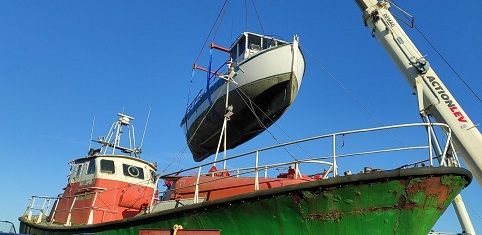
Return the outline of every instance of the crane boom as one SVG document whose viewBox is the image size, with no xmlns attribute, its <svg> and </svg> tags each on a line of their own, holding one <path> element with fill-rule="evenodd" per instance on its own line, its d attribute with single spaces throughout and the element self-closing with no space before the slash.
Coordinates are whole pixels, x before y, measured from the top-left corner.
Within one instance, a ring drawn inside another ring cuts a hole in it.
<svg viewBox="0 0 482 235">
<path fill-rule="evenodd" d="M 363 12 L 363 18 L 365 25 L 372 30 L 372 34 L 377 38 L 404 76 L 417 95 L 419 105 L 419 109 L 422 115 L 430 115 L 438 122 L 442 122 L 448 124 L 451 128 L 453 132 L 454 145 L 457 152 L 474 176 L 479 185 L 482 186 L 482 137 L 480 132 L 434 71 L 430 66 L 429 62 L 425 59 L 400 26 L 389 10 L 390 6 L 389 2 L 385 1 L 371 0 L 356 0 L 357 4 Z"/>
</svg>

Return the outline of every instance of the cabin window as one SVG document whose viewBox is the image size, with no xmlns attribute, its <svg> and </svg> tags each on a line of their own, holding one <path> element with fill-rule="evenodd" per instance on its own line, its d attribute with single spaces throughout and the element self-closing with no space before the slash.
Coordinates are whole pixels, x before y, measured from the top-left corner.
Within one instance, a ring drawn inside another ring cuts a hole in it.
<svg viewBox="0 0 482 235">
<path fill-rule="evenodd" d="M 114 174 L 115 172 L 115 170 L 114 161 L 110 160 L 102 159 L 100 162 L 100 166 L 102 174 L 103 173 L 107 173 Z"/>
<path fill-rule="evenodd" d="M 276 41 L 272 38 L 264 38 L 263 41 L 263 48 L 268 49 L 266 48 L 270 48 L 276 46 Z"/>
<path fill-rule="evenodd" d="M 81 175 L 82 169 L 82 164 L 79 164 L 77 168 L 76 175 L 76 177 L 79 177 Z"/>
<path fill-rule="evenodd" d="M 230 56 L 233 61 L 236 61 L 238 53 L 237 54 L 237 49 L 239 46 L 240 45 L 235 45 L 230 52 Z"/>
<path fill-rule="evenodd" d="M 245 49 L 245 38 L 243 37 L 238 43 L 238 57 L 244 58 L 243 56 Z"/>
<path fill-rule="evenodd" d="M 141 167 L 132 166 L 132 165 L 123 164 L 123 171 L 124 175 L 131 177 L 142 179 L 144 179 L 144 175 L 143 170 Z"/>
<path fill-rule="evenodd" d="M 93 159 L 89 161 L 89 163 L 87 171 L 86 175 L 87 174 L 91 174 L 95 173 L 95 159 Z"/>
<path fill-rule="evenodd" d="M 248 42 L 249 48 L 253 50 L 258 51 L 262 49 L 261 46 L 262 45 L 261 41 L 261 37 L 254 35 L 249 35 L 248 38 Z"/>
<path fill-rule="evenodd" d="M 156 172 L 151 170 L 150 171 L 151 177 L 151 181 L 154 182 L 156 181 Z"/>
</svg>

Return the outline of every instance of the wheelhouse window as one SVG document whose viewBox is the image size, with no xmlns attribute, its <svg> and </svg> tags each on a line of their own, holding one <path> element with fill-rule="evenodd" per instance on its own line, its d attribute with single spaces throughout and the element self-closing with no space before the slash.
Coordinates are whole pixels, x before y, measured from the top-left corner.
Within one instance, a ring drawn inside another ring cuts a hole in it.
<svg viewBox="0 0 482 235">
<path fill-rule="evenodd" d="M 245 38 L 243 35 L 243 38 L 239 40 L 238 45 L 237 43 L 238 51 L 238 57 L 243 58 L 245 57 L 243 55 L 245 51 Z"/>
<path fill-rule="evenodd" d="M 125 176 L 133 177 L 135 178 L 144 179 L 144 175 L 143 170 L 141 167 L 138 167 L 126 164 L 123 164 L 123 172 Z"/>
<path fill-rule="evenodd" d="M 272 47 L 276 46 L 276 41 L 272 38 L 263 38 L 263 48 L 267 49 Z"/>
<path fill-rule="evenodd" d="M 238 51 L 239 44 L 237 44 L 231 49 L 230 53 L 230 57 L 233 61 L 237 61 L 236 60 L 238 56 L 237 49 Z"/>
<path fill-rule="evenodd" d="M 261 38 L 260 36 L 256 35 L 249 34 L 248 37 L 248 41 L 249 49 L 253 50 L 258 51 L 262 49 L 262 45 Z"/>
<path fill-rule="evenodd" d="M 115 168 L 114 161 L 111 160 L 101 159 L 100 164 L 101 172 L 103 173 L 107 173 L 114 174 L 115 172 Z"/>
<path fill-rule="evenodd" d="M 95 159 L 93 159 L 89 161 L 88 168 L 86 174 L 91 174 L 95 173 Z"/>
<path fill-rule="evenodd" d="M 150 170 L 151 180 L 153 182 L 157 181 L 156 180 L 156 172 L 152 170 Z"/>
</svg>

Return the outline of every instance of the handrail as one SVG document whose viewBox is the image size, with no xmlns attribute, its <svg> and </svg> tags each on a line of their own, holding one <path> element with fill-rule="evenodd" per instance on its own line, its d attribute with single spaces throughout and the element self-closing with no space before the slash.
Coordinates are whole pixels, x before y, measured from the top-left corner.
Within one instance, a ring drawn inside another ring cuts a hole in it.
<svg viewBox="0 0 482 235">
<path fill-rule="evenodd" d="M 255 190 L 259 190 L 259 169 L 265 169 L 265 178 L 267 175 L 266 170 L 285 165 L 295 164 L 295 177 L 301 174 L 298 167 L 300 163 L 318 162 L 317 163 L 329 165 L 329 171 L 323 175 L 323 179 L 328 178 L 328 175 L 331 171 L 332 177 L 338 177 L 338 159 L 349 157 L 357 157 L 355 156 L 392 152 L 424 149 L 428 150 L 428 159 L 417 161 L 403 165 L 404 167 L 408 166 L 412 166 L 426 162 L 428 162 L 428 166 L 434 166 L 433 158 L 445 159 L 445 155 L 450 148 L 452 132 L 448 125 L 441 123 L 412 123 L 410 124 L 403 124 L 380 127 L 369 128 L 347 131 L 331 133 L 279 144 L 270 146 L 239 154 L 220 160 L 209 162 L 204 164 L 161 176 L 160 178 L 172 176 L 173 175 L 191 171 L 198 168 L 198 179 L 194 185 L 189 185 L 175 189 L 180 189 L 195 186 L 195 196 L 199 197 L 199 184 L 206 184 L 223 178 L 227 178 L 227 176 L 217 178 L 211 181 L 199 182 L 199 175 L 213 174 L 225 172 L 237 172 L 232 177 L 239 177 L 240 174 L 254 173 L 254 184 Z M 447 139 L 443 152 L 441 156 L 434 156 L 432 138 L 430 132 L 427 136 L 427 145 L 417 145 L 406 147 L 389 148 L 366 151 L 361 151 L 350 153 L 337 154 L 337 144 L 336 139 L 341 136 L 346 137 L 350 135 L 370 132 L 383 131 L 402 128 L 409 128 L 412 127 L 423 127 L 429 129 L 433 127 L 438 127 L 444 130 Z M 263 165 L 259 165 L 260 154 L 267 151 L 292 145 L 296 145 L 302 143 L 327 138 L 331 138 L 332 146 L 331 155 L 281 163 Z M 228 170 L 224 169 L 220 171 L 214 172 L 201 173 L 201 169 L 206 166 L 213 165 L 222 161 L 228 161 L 254 154 L 254 167 L 247 167 Z M 329 159 L 333 162 L 320 161 Z M 444 166 L 442 161 L 439 165 Z M 194 202 L 199 201 L 194 198 Z"/>
<path fill-rule="evenodd" d="M 394 125 L 379 127 L 360 129 L 348 131 L 338 132 L 310 137 L 306 138 L 265 147 L 235 155 L 225 158 L 225 159 L 208 162 L 203 164 L 192 167 L 187 168 L 182 170 L 166 174 L 160 176 L 160 178 L 166 178 L 177 175 L 183 172 L 188 172 L 198 168 L 198 167 L 202 167 L 225 161 L 227 161 L 243 157 L 249 155 L 254 154 L 257 152 L 262 152 L 273 149 L 298 144 L 305 142 L 332 137 L 333 135 L 340 136 L 345 136 L 353 134 L 375 131 L 377 131 L 407 127 L 425 127 L 434 126 L 443 127 L 446 132 L 447 138 L 451 138 L 452 132 L 449 126 L 443 123 L 410 123 L 408 124 L 404 124 Z M 429 144 L 430 148 L 432 145 L 430 142 Z"/>
<path fill-rule="evenodd" d="M 29 200 L 30 202 L 26 210 L 23 215 L 24 218 L 29 221 L 34 221 L 35 223 L 39 223 L 43 221 L 43 219 L 47 219 L 47 217 L 43 217 L 49 215 L 51 211 L 49 210 L 50 206 L 51 200 L 56 200 L 53 208 L 50 222 L 52 223 L 54 217 L 57 212 L 69 211 L 67 220 L 65 225 L 70 225 L 70 220 L 72 211 L 87 209 L 91 209 L 91 213 L 92 215 L 94 210 L 109 211 L 115 212 L 117 211 L 95 206 L 95 200 L 99 191 L 103 191 L 107 189 L 99 187 L 90 187 L 88 188 L 84 188 L 83 192 L 75 195 L 69 196 L 60 196 L 56 197 L 48 196 L 32 196 Z M 74 207 L 77 197 L 82 196 L 91 195 L 94 194 L 95 196 L 94 200 L 91 206 L 85 207 Z M 68 199 L 73 197 L 73 201 L 71 207 L 67 209 L 58 209 L 58 204 L 60 199 Z M 38 198 L 44 200 L 40 203 L 43 205 L 36 204 Z M 37 216 L 34 211 L 39 211 Z M 89 221 L 93 221 L 90 218 Z"/>
</svg>

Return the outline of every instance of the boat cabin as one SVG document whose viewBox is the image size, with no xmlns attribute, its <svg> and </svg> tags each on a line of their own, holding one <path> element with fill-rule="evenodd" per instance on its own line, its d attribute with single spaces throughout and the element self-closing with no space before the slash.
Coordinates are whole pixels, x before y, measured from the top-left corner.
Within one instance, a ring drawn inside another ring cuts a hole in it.
<svg viewBox="0 0 482 235">
<path fill-rule="evenodd" d="M 231 46 L 229 50 L 230 52 L 230 56 L 234 63 L 239 63 L 260 51 L 267 49 L 272 48 L 283 45 L 289 44 L 289 43 L 275 38 L 273 37 L 265 36 L 249 32 L 243 32 Z"/>
<path fill-rule="evenodd" d="M 75 160 L 71 164 L 71 171 L 68 178 L 68 183 L 64 190 L 64 192 L 54 205 L 50 215 L 53 222 L 65 224 L 93 224 L 132 217 L 146 209 L 152 204 L 157 202 L 156 196 L 157 192 L 156 166 L 141 159 L 117 155 L 101 155 L 99 156 L 91 156 Z"/>
<path fill-rule="evenodd" d="M 130 143 L 132 135 L 129 121 L 133 118 L 119 113 L 120 119 L 113 124 L 107 139 L 101 136 L 97 142 L 101 144 L 102 148 L 95 150 L 90 150 L 88 156 L 74 160 L 70 164 L 71 168 L 68 177 L 68 181 L 63 193 L 57 197 L 48 217 L 49 222 L 68 225 L 79 224 L 94 224 L 133 217 L 145 210 L 151 205 L 157 202 L 157 187 L 156 164 L 143 160 L 139 158 L 140 148 L 128 148 L 120 146 L 120 135 L 124 126 L 128 129 Z"/>
</svg>

